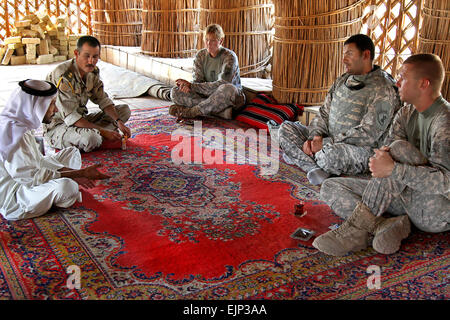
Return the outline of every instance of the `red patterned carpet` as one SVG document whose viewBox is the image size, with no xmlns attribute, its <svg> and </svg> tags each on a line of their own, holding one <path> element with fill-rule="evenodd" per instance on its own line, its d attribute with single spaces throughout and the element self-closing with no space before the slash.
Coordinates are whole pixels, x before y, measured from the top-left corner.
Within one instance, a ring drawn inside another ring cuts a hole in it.
<svg viewBox="0 0 450 320">
<path fill-rule="evenodd" d="M 311 246 L 312 239 L 306 242 L 294 240 L 289 235 L 300 226 L 314 229 L 319 234 L 327 231 L 331 225 L 341 222 L 326 205 L 317 200 L 319 189 L 308 184 L 304 173 L 281 161 L 277 175 L 262 175 L 259 163 L 225 164 L 190 163 L 177 165 L 172 162 L 172 151 L 180 147 L 181 139 L 170 139 L 177 128 L 192 131 L 192 127 L 177 124 L 167 113 L 167 108 L 134 111 L 130 124 L 133 131 L 127 150 L 109 149 L 83 154 L 84 164 L 104 163 L 102 170 L 113 177 L 88 191 L 82 190 L 83 202 L 65 210 L 55 209 L 43 217 L 17 222 L 0 221 L 0 299 L 308 299 L 448 299 L 448 271 L 450 263 L 449 233 L 429 234 L 415 231 L 403 244 L 400 252 L 389 256 L 381 255 L 370 249 L 340 258 L 329 257 L 318 252 Z M 219 140 L 203 141 L 194 133 L 183 142 L 205 156 L 225 158 L 225 153 Z M 202 122 L 202 132 L 215 128 L 225 135 L 227 129 L 247 128 L 239 123 L 208 119 Z M 80 267 L 81 289 L 69 289 L 67 268 L 72 265 Z M 367 282 L 371 275 L 367 270 L 372 265 L 380 267 L 380 289 L 368 289 Z M 307 198 L 304 217 L 294 216 L 294 205 Z M 198 152 L 190 158 L 197 160 Z"/>
</svg>

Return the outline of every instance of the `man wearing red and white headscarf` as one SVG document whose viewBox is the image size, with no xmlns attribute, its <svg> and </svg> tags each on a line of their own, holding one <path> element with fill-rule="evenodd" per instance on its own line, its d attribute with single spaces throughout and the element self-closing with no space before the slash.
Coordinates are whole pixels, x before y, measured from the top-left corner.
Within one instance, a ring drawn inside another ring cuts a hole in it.
<svg viewBox="0 0 450 320">
<path fill-rule="evenodd" d="M 81 200 L 80 185 L 86 188 L 94 186 L 93 180 L 110 178 L 98 171 L 99 164 L 81 169 L 82 160 L 79 150 L 74 147 L 67 148 L 52 156 L 43 156 L 35 139 L 33 130 L 39 128 L 42 123 L 49 123 L 57 110 L 55 103 L 56 87 L 50 82 L 38 80 L 25 80 L 18 83 L 19 87 L 13 91 L 3 111 L 0 115 L 0 213 L 8 220 L 17 220 L 36 217 L 45 214 L 53 205 L 66 208 Z"/>
</svg>

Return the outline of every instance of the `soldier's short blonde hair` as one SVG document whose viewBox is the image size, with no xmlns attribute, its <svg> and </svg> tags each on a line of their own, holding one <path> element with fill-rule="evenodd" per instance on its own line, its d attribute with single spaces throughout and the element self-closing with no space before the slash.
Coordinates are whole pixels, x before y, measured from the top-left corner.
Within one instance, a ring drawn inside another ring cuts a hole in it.
<svg viewBox="0 0 450 320">
<path fill-rule="evenodd" d="M 222 40 L 225 36 L 224 32 L 221 26 L 217 24 L 211 24 L 207 26 L 204 32 L 204 37 L 206 37 L 206 35 L 210 33 L 214 33 L 216 36 L 217 40 Z"/>
</svg>

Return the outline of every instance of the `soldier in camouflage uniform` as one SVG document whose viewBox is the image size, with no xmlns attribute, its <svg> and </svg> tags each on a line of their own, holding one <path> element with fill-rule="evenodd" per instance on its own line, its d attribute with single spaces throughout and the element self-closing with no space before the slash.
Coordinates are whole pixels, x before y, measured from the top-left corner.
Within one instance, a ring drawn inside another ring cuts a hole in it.
<svg viewBox="0 0 450 320">
<path fill-rule="evenodd" d="M 322 252 L 337 256 L 366 248 L 370 243 L 377 252 L 388 254 L 396 252 L 400 247 L 401 241 L 410 234 L 410 221 L 419 229 L 426 232 L 444 232 L 450 230 L 450 104 L 439 94 L 444 78 L 444 69 L 440 58 L 431 54 L 417 54 L 406 59 L 401 70 L 398 85 L 401 99 L 406 103 L 396 115 L 385 145 L 375 151 L 375 155 L 370 159 L 369 166 L 372 173 L 372 179 L 352 178 L 332 178 L 325 181 L 322 186 L 320 195 L 339 216 L 348 219 L 337 229 L 326 233 L 314 240 L 313 245 Z M 387 218 L 381 217 L 385 211 L 396 217 Z"/>
<path fill-rule="evenodd" d="M 177 86 L 172 89 L 171 94 L 171 98 L 174 103 L 168 110 L 171 115 L 187 118 L 194 118 L 198 116 L 213 115 L 217 115 L 226 119 L 231 119 L 232 115 L 233 109 L 238 109 L 245 104 L 245 96 L 241 85 L 238 61 L 236 54 L 232 51 L 221 46 L 224 40 L 224 34 L 222 28 L 218 25 L 214 24 L 207 27 L 204 34 L 206 47 L 198 52 L 194 60 L 193 77 L 192 83 L 182 79 L 176 80 Z"/>
<path fill-rule="evenodd" d="M 58 110 L 51 123 L 44 125 L 44 136 L 48 144 L 55 148 L 62 149 L 67 147 L 74 146 L 86 152 L 97 148 L 102 144 L 103 139 L 114 140 L 121 140 L 121 135 L 118 130 L 130 138 L 131 133 L 129 128 L 124 125 L 129 118 L 131 113 L 128 105 L 119 105 L 115 106 L 113 102 L 104 91 L 102 82 L 99 76 L 99 70 L 96 66 L 100 53 L 100 43 L 95 37 L 85 36 L 78 40 L 74 59 L 58 65 L 56 69 L 47 75 L 47 80 L 58 86 L 58 91 L 56 103 Z M 100 111 L 89 114 L 86 105 L 89 99 L 99 105 Z"/>
<path fill-rule="evenodd" d="M 394 79 L 377 65 L 373 66 L 374 52 L 374 44 L 369 37 L 359 34 L 351 37 L 345 42 L 343 61 L 347 71 L 335 81 L 328 93 L 319 113 L 313 120 L 309 127 L 304 126 L 299 122 L 286 121 L 279 127 L 279 144 L 284 153 L 283 157 L 286 161 L 297 165 L 305 171 L 311 183 L 317 185 L 330 175 L 353 174 L 363 173 L 367 171 L 368 160 L 372 153 L 372 149 L 380 146 L 386 135 L 395 113 L 400 109 L 400 101 Z"/>
</svg>

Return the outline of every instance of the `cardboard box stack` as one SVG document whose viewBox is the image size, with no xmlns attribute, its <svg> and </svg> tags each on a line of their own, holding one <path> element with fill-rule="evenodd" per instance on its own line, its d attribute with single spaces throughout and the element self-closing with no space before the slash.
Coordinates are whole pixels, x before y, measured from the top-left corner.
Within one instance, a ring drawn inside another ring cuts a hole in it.
<svg viewBox="0 0 450 320">
<path fill-rule="evenodd" d="M 37 13 L 28 15 L 14 24 L 16 30 L 12 36 L 5 39 L 2 46 L 0 44 L 0 60 L 2 65 L 37 64 L 46 64 L 58 61 L 63 61 L 73 58 L 78 38 L 83 35 L 68 35 L 67 24 L 67 16 L 61 16 L 56 18 L 56 24 L 54 24 L 46 13 L 39 12 Z"/>
</svg>

